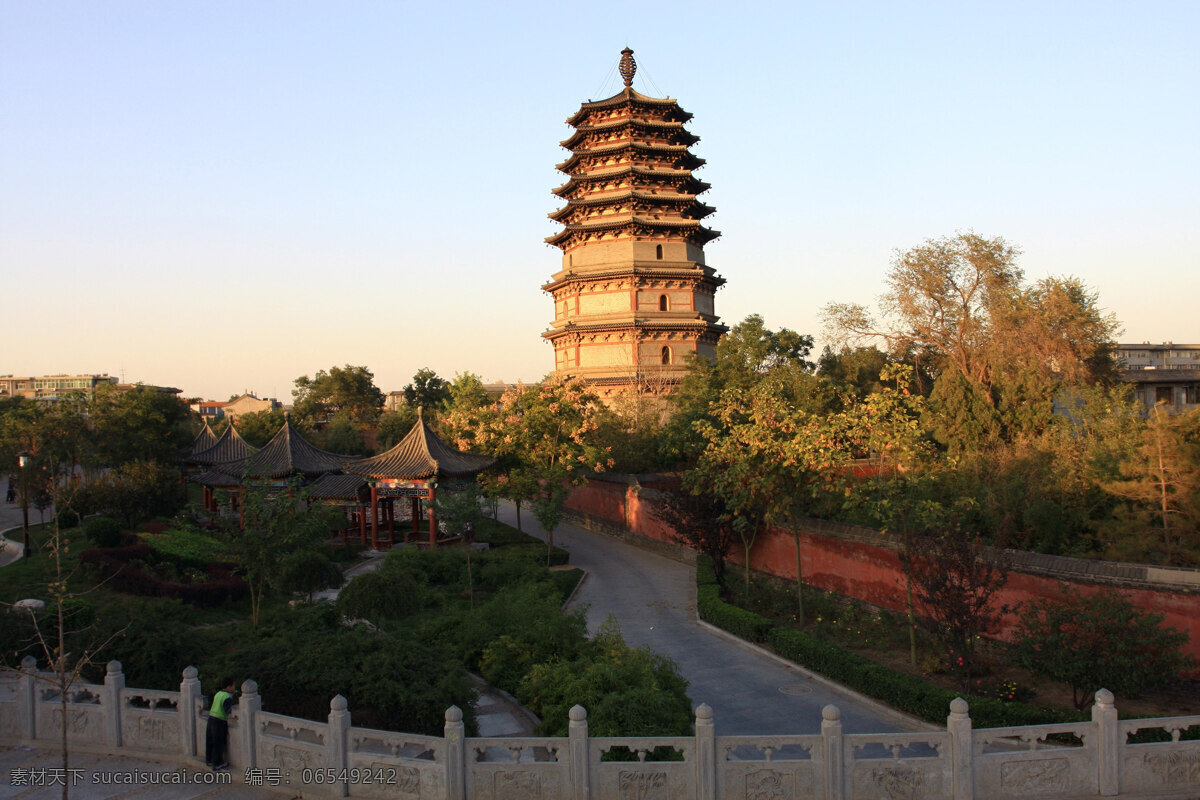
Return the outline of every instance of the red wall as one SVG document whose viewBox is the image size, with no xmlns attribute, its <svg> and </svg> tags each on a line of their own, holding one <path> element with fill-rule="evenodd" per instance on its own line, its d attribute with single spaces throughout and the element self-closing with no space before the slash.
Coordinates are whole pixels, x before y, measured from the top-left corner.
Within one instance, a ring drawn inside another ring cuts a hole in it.
<svg viewBox="0 0 1200 800">
<path fill-rule="evenodd" d="M 892 610 L 905 610 L 904 582 L 897 552 L 885 546 L 870 544 L 803 529 L 799 539 L 805 583 Z M 1140 609 L 1164 614 L 1166 624 L 1188 632 L 1188 649 L 1200 664 L 1200 593 L 1110 586 L 1073 579 L 1055 578 L 1012 570 L 1006 586 L 998 593 L 996 602 L 1011 609 L 1024 601 L 1057 597 L 1068 588 L 1087 596 L 1107 588 L 1116 588 Z M 653 502 L 644 497 L 641 486 L 594 480 L 572 492 L 567 502 L 570 509 L 619 525 L 647 538 L 674 543 L 671 532 L 653 513 Z M 751 568 L 786 579 L 796 578 L 795 541 L 792 531 L 772 527 L 757 536 L 751 550 Z M 1017 617 L 1010 612 L 999 635 L 1003 639 L 1011 635 Z M 743 563 L 743 549 L 739 543 L 728 556 L 739 565 Z M 1200 677 L 1199 669 L 1192 677 Z"/>
</svg>

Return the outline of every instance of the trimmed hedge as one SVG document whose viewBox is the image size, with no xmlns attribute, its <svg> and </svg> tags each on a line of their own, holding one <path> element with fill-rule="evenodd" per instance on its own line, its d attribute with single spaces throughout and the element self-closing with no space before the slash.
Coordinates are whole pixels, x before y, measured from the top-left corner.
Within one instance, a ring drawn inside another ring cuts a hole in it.
<svg viewBox="0 0 1200 800">
<path fill-rule="evenodd" d="M 715 586 L 719 585 L 712 562 L 711 558 L 705 555 L 698 555 L 696 558 L 696 582 L 697 586 Z"/>
<path fill-rule="evenodd" d="M 765 642 L 773 627 L 773 623 L 761 615 L 724 602 L 720 599 L 718 586 L 713 585 L 698 586 L 697 595 L 698 612 L 701 618 L 741 638 L 760 643 Z"/>
<path fill-rule="evenodd" d="M 716 584 L 701 584 L 701 571 L 698 559 L 697 578 L 698 613 L 702 619 L 743 639 L 767 644 L 777 654 L 861 693 L 883 702 L 899 710 L 937 724 L 945 724 L 951 702 L 959 693 L 933 685 L 919 678 L 877 663 L 799 630 L 777 626 L 762 616 L 722 601 Z M 1021 703 L 1005 702 L 992 698 L 970 696 L 968 700 L 973 727 L 983 728 L 1062 723 L 1087 720 L 1087 715 L 1081 712 L 1039 708 Z"/>
<path fill-rule="evenodd" d="M 144 543 L 129 547 L 115 548 L 100 548 L 83 551 L 80 555 L 80 562 L 94 567 L 106 578 L 108 587 L 133 595 L 174 598 L 202 607 L 218 606 L 229 600 L 239 599 L 247 595 L 248 587 L 244 581 L 232 575 L 226 565 L 213 563 L 208 565 L 206 572 L 210 580 L 204 583 L 188 584 L 166 581 L 137 568 L 129 562 L 153 557 L 153 549 Z"/>
</svg>

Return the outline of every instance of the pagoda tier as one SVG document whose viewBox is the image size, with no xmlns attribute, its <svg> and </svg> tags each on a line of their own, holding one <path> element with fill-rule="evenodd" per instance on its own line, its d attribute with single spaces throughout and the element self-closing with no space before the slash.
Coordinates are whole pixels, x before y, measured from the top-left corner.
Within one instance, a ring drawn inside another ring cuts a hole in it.
<svg viewBox="0 0 1200 800">
<path fill-rule="evenodd" d="M 566 183 L 552 191 L 567 204 L 550 215 L 563 229 L 545 240 L 563 251 L 562 268 L 543 288 L 555 298 L 555 320 L 543 336 L 554 345 L 556 375 L 582 378 L 595 385 L 606 398 L 628 393 L 662 393 L 680 380 L 690 356 L 713 356 L 717 338 L 726 330 L 715 313 L 713 297 L 724 281 L 705 263 L 703 246 L 720 235 L 700 222 L 715 211 L 697 198 L 710 187 L 692 174 L 706 162 L 688 149 L 700 139 L 683 127 L 693 117 L 672 99 L 646 96 L 631 88 L 636 66 L 627 47 L 619 65 L 626 88 L 608 99 L 585 103 L 567 121 L 575 132 L 561 143 L 572 154 L 557 167 L 569 177 Z"/>
<path fill-rule="evenodd" d="M 655 170 L 642 167 L 626 166 L 617 169 L 597 171 L 589 174 L 572 175 L 568 182 L 554 189 L 553 193 L 569 201 L 594 195 L 600 197 L 605 193 L 631 189 L 636 186 L 640 191 L 698 195 L 708 190 L 710 185 L 693 177 L 688 170 Z"/>
</svg>

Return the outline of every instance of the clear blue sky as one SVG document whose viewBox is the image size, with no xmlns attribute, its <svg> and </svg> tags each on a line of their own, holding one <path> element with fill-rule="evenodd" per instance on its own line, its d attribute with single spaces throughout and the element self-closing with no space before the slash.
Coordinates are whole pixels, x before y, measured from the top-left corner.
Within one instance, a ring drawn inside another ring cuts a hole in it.
<svg viewBox="0 0 1200 800">
<path fill-rule="evenodd" d="M 728 280 L 716 303 L 727 325 L 759 312 L 770 325 L 819 335 L 818 310 L 829 301 L 874 301 L 893 251 L 966 228 L 1018 244 L 1028 278 L 1065 273 L 1082 277 L 1125 325 L 1124 341 L 1200 341 L 1200 4 L 1193 2 L 564 3 L 238 2 L 64 2 L 0 0 L 0 287 L 5 326 L 1 373 L 107 372 L 219 400 L 247 389 L 288 400 L 294 378 L 342 363 L 368 366 L 383 390 L 399 389 L 423 365 L 446 377 L 472 370 L 487 380 L 536 380 L 553 367 L 552 351 L 539 336 L 552 318 L 552 302 L 539 288 L 559 266 L 559 251 L 541 242 L 552 232 L 566 118 L 583 102 L 617 92 L 615 64 L 626 43 L 637 52 L 639 90 L 674 97 L 691 113 L 719 239 L 707 248 L 709 262 Z"/>
</svg>

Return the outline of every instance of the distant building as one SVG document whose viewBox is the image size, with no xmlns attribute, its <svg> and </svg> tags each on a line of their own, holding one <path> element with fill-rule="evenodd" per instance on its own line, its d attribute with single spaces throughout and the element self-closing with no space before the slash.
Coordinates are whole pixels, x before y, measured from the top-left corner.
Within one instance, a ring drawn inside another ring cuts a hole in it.
<svg viewBox="0 0 1200 800">
<path fill-rule="evenodd" d="M 1200 406 L 1200 344 L 1178 344 L 1171 342 L 1156 344 L 1146 342 L 1139 344 L 1118 344 L 1117 355 L 1123 380 L 1133 384 L 1138 397 L 1149 409 L 1162 402 L 1174 412 L 1188 411 Z"/>
<path fill-rule="evenodd" d="M 224 410 L 225 403 L 218 401 L 204 401 L 196 403 L 191 403 L 190 408 L 199 415 L 202 420 L 212 423 L 224 417 Z"/>
<path fill-rule="evenodd" d="M 233 421 L 245 414 L 282 409 L 282 404 L 274 398 L 267 398 L 261 399 L 251 393 L 247 392 L 222 405 L 222 415 Z"/>
<path fill-rule="evenodd" d="M 385 397 L 384 406 L 384 410 L 390 412 L 394 412 L 407 405 L 403 391 L 389 391 Z"/>
<path fill-rule="evenodd" d="M 106 383 L 117 384 L 118 378 L 105 374 L 91 374 L 89 375 L 52 375 L 35 377 L 29 376 L 21 377 L 10 375 L 0 376 L 0 398 L 22 397 L 32 399 L 42 399 L 51 400 L 69 393 L 81 392 L 90 398 L 94 392 L 96 386 Z"/>
</svg>

